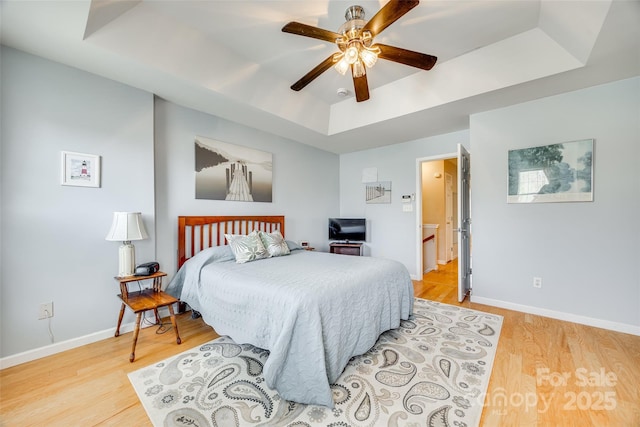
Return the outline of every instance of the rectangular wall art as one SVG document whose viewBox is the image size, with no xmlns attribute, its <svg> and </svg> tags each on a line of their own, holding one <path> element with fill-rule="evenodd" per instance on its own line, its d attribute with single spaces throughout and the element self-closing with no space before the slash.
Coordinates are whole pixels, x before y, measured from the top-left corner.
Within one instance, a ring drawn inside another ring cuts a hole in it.
<svg viewBox="0 0 640 427">
<path fill-rule="evenodd" d="M 366 204 L 372 204 L 391 203 L 391 184 L 390 180 L 385 182 L 372 182 L 366 184 Z"/>
<path fill-rule="evenodd" d="M 62 162 L 61 167 L 61 184 L 67 186 L 100 187 L 100 156 L 89 154 L 61 151 L 61 158 Z"/>
<path fill-rule="evenodd" d="M 241 146 L 222 142 L 198 136 L 195 140 L 195 159 L 196 199 L 260 202 L 272 202 L 272 154 L 270 153 Z"/>
<path fill-rule="evenodd" d="M 594 139 L 583 140 L 512 150 L 508 154 L 508 203 L 531 203 L 593 201 L 593 155 Z"/>
</svg>

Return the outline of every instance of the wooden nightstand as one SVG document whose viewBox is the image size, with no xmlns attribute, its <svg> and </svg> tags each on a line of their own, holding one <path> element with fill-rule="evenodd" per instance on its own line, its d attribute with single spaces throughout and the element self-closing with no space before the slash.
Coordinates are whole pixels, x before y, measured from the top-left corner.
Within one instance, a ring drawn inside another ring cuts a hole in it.
<svg viewBox="0 0 640 427">
<path fill-rule="evenodd" d="M 120 284 L 121 295 L 118 295 L 122 302 L 115 334 L 115 338 L 119 336 L 119 331 L 126 307 L 129 307 L 136 315 L 136 320 L 131 353 L 129 359 L 132 363 L 135 359 L 135 349 L 138 337 L 142 315 L 145 311 L 153 310 L 156 318 L 156 323 L 159 323 L 158 309 L 167 306 L 169 311 L 171 322 L 175 331 L 177 345 L 182 343 L 180 338 L 173 308 L 173 304 L 179 302 L 179 300 L 161 290 L 162 280 L 166 273 L 159 271 L 151 275 L 144 276 L 114 277 Z M 128 291 L 128 284 L 132 282 L 142 281 L 145 280 L 153 280 L 153 287 L 139 291 L 131 292 Z"/>
</svg>

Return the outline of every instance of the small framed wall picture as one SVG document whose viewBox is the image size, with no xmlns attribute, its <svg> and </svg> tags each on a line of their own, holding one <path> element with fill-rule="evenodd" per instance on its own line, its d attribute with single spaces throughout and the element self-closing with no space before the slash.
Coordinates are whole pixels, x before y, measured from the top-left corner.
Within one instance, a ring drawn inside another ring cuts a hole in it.
<svg viewBox="0 0 640 427">
<path fill-rule="evenodd" d="M 95 187 L 100 187 L 100 156 L 96 155 L 63 151 L 61 153 L 61 184 L 68 186 Z"/>
</svg>

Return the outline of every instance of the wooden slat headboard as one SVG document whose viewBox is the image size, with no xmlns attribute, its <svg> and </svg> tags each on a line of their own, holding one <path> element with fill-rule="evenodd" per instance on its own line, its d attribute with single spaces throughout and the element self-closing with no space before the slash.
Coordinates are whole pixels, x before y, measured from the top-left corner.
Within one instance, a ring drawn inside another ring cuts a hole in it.
<svg viewBox="0 0 640 427">
<path fill-rule="evenodd" d="M 258 231 L 271 232 L 278 230 L 284 237 L 284 216 L 178 216 L 178 268 L 182 267 L 185 261 L 204 249 L 214 246 L 226 245 L 224 234 L 248 234 L 254 230 Z"/>
</svg>

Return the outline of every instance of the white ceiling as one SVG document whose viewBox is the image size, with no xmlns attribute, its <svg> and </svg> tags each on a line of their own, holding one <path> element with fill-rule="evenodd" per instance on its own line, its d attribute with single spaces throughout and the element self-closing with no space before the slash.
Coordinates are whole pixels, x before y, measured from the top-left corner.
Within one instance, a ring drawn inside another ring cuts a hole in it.
<svg viewBox="0 0 640 427">
<path fill-rule="evenodd" d="M 116 0 L 34 1 L 1 0 L 1 43 L 134 86 L 176 103 L 336 153 L 351 152 L 468 128 L 469 114 L 607 82 L 640 75 L 640 2 L 636 0 L 496 0 L 465 0 L 424 1 L 381 33 L 375 41 L 437 56 L 439 61 L 430 72 L 383 60 L 367 71 L 371 100 L 356 104 L 351 79 L 330 69 L 298 93 L 288 87 L 336 50 L 330 43 L 280 32 L 283 25 L 292 20 L 334 31 L 342 25 L 346 8 L 354 3 L 363 6 L 368 20 L 387 2 L 379 1 L 210 1 L 160 0 L 126 1 Z M 337 88 L 348 88 L 349 97 L 338 97 Z"/>
</svg>

